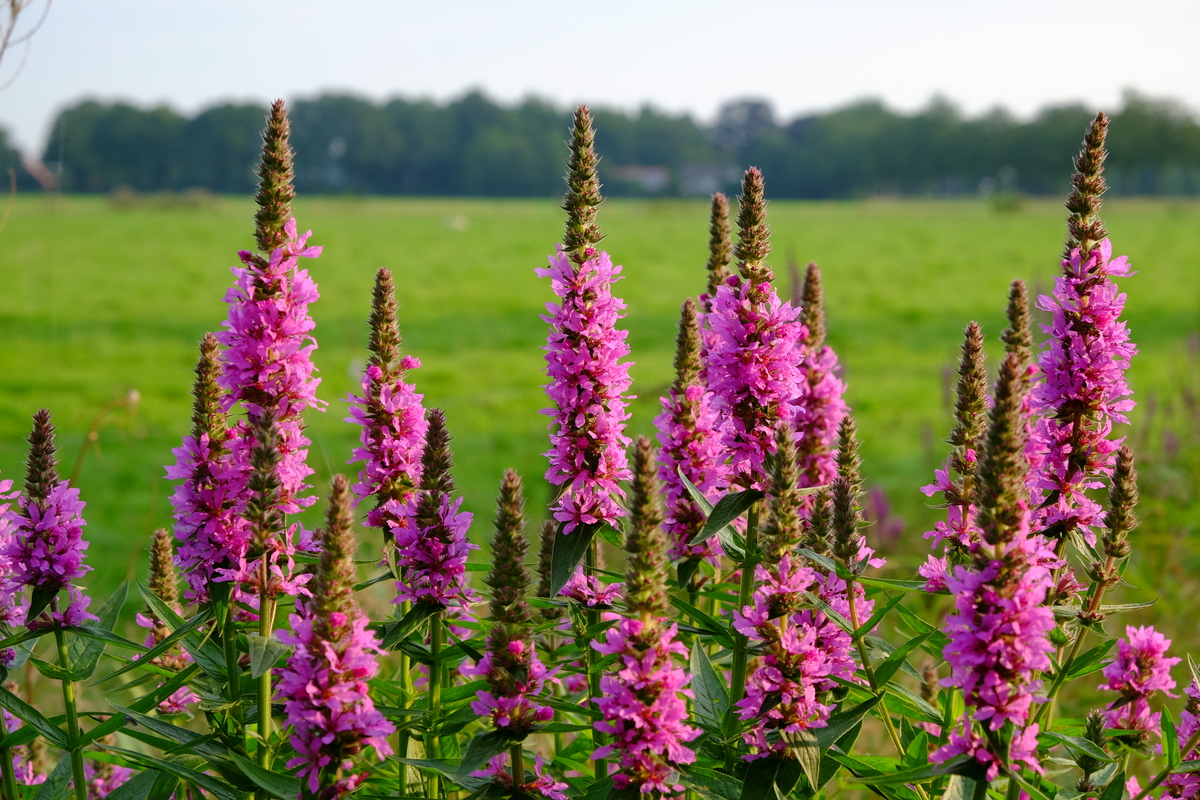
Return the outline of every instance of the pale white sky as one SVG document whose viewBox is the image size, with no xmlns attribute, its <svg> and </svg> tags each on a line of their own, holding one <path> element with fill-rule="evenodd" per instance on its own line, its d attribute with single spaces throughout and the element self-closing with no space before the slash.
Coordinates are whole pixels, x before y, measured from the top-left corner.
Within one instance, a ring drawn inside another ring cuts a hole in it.
<svg viewBox="0 0 1200 800">
<path fill-rule="evenodd" d="M 396 95 L 448 99 L 476 86 L 504 102 L 535 94 L 564 106 L 578 102 L 632 108 L 645 103 L 710 119 L 723 100 L 749 95 L 770 99 L 781 117 L 831 108 L 865 96 L 879 97 L 897 109 L 912 111 L 939 93 L 974 114 L 999 104 L 1024 117 L 1046 104 L 1079 100 L 1096 107 L 1116 107 L 1125 88 L 1179 100 L 1200 111 L 1200 3 L 1195 0 L 828 0 L 681 0 L 559 0 L 142 0 L 55 0 L 17 81 L 0 93 L 0 121 L 25 148 L 40 149 L 55 111 L 85 96 L 169 105 L 188 113 L 222 100 L 294 98 L 328 90 L 349 90 L 377 100 Z M 0 64 L 0 83 L 5 82 L 22 58 L 19 47 Z"/>
</svg>

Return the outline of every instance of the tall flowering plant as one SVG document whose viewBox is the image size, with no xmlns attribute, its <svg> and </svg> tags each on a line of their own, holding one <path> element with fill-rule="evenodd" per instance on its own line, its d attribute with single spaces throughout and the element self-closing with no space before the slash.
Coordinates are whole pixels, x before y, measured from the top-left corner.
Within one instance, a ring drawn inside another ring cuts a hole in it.
<svg viewBox="0 0 1200 800">
<path fill-rule="evenodd" d="M 878 559 L 862 514 L 863 465 L 835 354 L 825 342 L 821 272 L 810 266 L 796 306 L 780 300 L 773 284 L 762 172 L 746 172 L 734 248 L 724 196 L 712 198 L 707 292 L 683 304 L 673 381 L 659 404 L 659 454 L 643 436 L 628 454 L 629 351 L 612 288 L 620 270 L 598 246 L 599 180 L 590 111 L 576 113 L 568 160 L 567 229 L 545 275 L 558 299 L 549 305 L 550 497 L 533 582 L 522 481 L 511 469 L 503 476 L 490 549 L 473 563 L 472 516 L 455 490 L 447 419 L 408 382 L 418 360 L 400 355 L 395 282 L 380 269 L 369 321 L 369 361 L 349 415 L 359 437 L 357 483 L 335 478 L 324 526 L 308 532 L 293 516 L 309 505 L 304 413 L 321 407 L 313 364 L 316 286 L 300 259 L 317 256 L 291 218 L 291 155 L 282 103 L 273 107 L 264 140 L 255 252 L 242 255 L 223 333 L 204 337 L 196 370 L 192 426 L 172 465 L 174 531 L 155 534 L 139 644 L 117 631 L 126 587 L 94 610 L 77 583 L 86 573 L 82 491 L 59 478 L 49 412 L 36 414 L 24 490 L 0 482 L 0 673 L 38 672 L 63 686 L 63 716 L 47 716 L 33 704 L 30 681 L 0 687 L 0 775 L 7 800 L 54 800 L 73 785 L 76 800 L 210 795 L 217 800 L 362 797 L 748 800 L 765 797 L 805 800 L 864 787 L 888 800 L 1138 800 L 1195 796 L 1200 695 L 1196 668 L 1180 702 L 1173 692 L 1181 660 L 1155 628 L 1132 625 L 1115 641 L 1104 627 L 1133 549 L 1138 491 L 1132 450 L 1111 434 L 1131 403 L 1124 374 L 1133 352 L 1112 278 L 1129 274 L 1098 219 L 1105 117 L 1090 126 L 1071 195 L 1065 272 L 1043 308 L 1054 315 L 1036 365 L 1023 284 L 1013 283 L 999 377 L 989 400 L 983 329 L 969 324 L 962 349 L 950 456 L 925 491 L 945 501 L 946 516 L 929 534 L 944 552 L 904 581 L 905 558 Z M 138 671 L 94 706 L 78 688 Z M 624 549 L 606 570 L 599 542 Z M 358 562 L 356 524 L 371 538 Z M 114 669 L 94 676 L 107 652 Z"/>
</svg>

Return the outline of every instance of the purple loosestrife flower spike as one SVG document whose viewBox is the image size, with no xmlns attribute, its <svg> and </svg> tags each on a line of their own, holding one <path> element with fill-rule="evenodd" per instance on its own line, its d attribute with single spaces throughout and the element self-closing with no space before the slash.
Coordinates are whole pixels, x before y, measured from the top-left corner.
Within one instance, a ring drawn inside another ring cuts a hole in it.
<svg viewBox="0 0 1200 800">
<path fill-rule="evenodd" d="M 20 624 L 24 622 L 26 611 L 24 600 L 22 596 L 22 585 L 16 578 L 13 563 L 4 555 L 9 551 L 15 531 L 18 515 L 11 511 L 12 501 L 18 498 L 20 493 L 12 489 L 14 482 L 10 479 L 0 480 L 0 623 L 11 626 Z M 7 665 L 16 654 L 15 649 L 0 650 L 0 666 Z"/>
<path fill-rule="evenodd" d="M 420 481 L 422 455 L 427 427 L 422 395 L 415 393 L 414 385 L 404 382 L 405 372 L 420 366 L 420 361 L 414 357 L 399 358 L 400 334 L 398 329 L 394 286 L 391 273 L 382 267 L 376 274 L 368 348 L 371 354 L 362 382 L 362 396 L 350 396 L 351 416 L 346 420 L 364 426 L 360 436 L 361 447 L 354 449 L 354 459 L 364 461 L 364 466 L 353 488 L 358 500 L 375 497 L 374 507 L 367 514 L 367 525 L 382 528 L 386 542 L 392 539 L 391 527 L 401 516 L 399 510 L 411 497 Z"/>
<path fill-rule="evenodd" d="M 935 482 L 921 487 L 921 491 L 928 496 L 941 492 L 947 511 L 947 519 L 937 521 L 933 530 L 923 535 L 932 541 L 933 548 L 945 547 L 947 555 L 940 558 L 930 555 L 920 574 L 927 578 L 926 590 L 931 591 L 944 590 L 948 556 L 958 563 L 965 562 L 970 545 L 978 539 L 974 504 L 976 463 L 986 420 L 986 395 L 987 373 L 984 357 L 984 339 L 979 323 L 971 322 L 965 329 L 955 392 L 955 425 L 948 440 L 952 448 L 944 467 L 935 471 Z"/>
<path fill-rule="evenodd" d="M 955 613 L 946 618 L 945 630 L 950 640 L 943 653 L 953 672 L 942 684 L 961 689 L 967 708 L 959 729 L 951 733 L 950 742 L 933 754 L 937 762 L 968 753 L 986 768 L 989 781 L 1003 769 L 1025 768 L 1041 773 L 1036 740 L 1038 725 L 1027 725 L 1034 696 L 1042 683 L 1036 675 L 1050 668 L 1048 633 L 1055 627 L 1052 611 L 1043 604 L 1052 583 L 1051 571 L 1059 562 L 1041 537 L 1031 536 L 1024 484 L 1024 434 L 1022 400 L 1026 384 L 1018 355 L 1010 353 L 1002 365 L 977 470 L 978 492 L 976 497 L 981 539 L 972 547 L 972 566 L 958 566 L 946 579 L 947 587 L 956 597 Z M 982 726 L 982 734 L 974 728 L 974 722 Z"/>
<path fill-rule="evenodd" d="M 378 672 L 377 656 L 382 654 L 377 637 L 367 629 L 368 620 L 354 599 L 356 541 L 354 537 L 351 494 L 344 477 L 334 476 L 320 561 L 312 583 L 312 596 L 300 614 L 290 615 L 291 632 L 282 631 L 279 638 L 296 649 L 280 672 L 277 699 L 284 704 L 288 724 L 294 731 L 292 742 L 298 755 L 287 763 L 288 769 L 299 767 L 298 775 L 308 792 L 323 800 L 335 800 L 353 791 L 368 773 L 355 771 L 353 758 L 367 747 L 373 747 L 380 760 L 392 752 L 387 740 L 395 727 L 377 711 L 369 695 L 367 682 Z"/>
<path fill-rule="evenodd" d="M 398 566 L 403 568 L 402 579 L 397 581 L 397 602 L 409 601 L 465 609 L 479 598 L 467 583 L 466 563 L 469 552 L 479 547 L 466 541 L 473 514 L 460 511 L 462 498 L 451 500 L 450 495 L 456 488 L 451 475 L 452 461 L 444 412 L 440 409 L 431 409 L 427 414 L 428 424 L 419 491 L 400 511 L 400 517 L 393 524 Z"/>
<path fill-rule="evenodd" d="M 515 471 L 507 470 L 502 481 L 495 523 L 496 531 L 492 545 L 493 566 L 486 581 L 493 591 L 490 603 L 492 626 L 487 639 L 487 651 L 478 664 L 459 668 L 462 675 L 483 677 L 488 683 L 488 689 L 478 691 L 472 705 L 477 714 L 491 717 L 494 729 L 519 739 L 530 733 L 538 723 L 549 721 L 553 716 L 553 709 L 535 702 L 550 674 L 537 655 L 534 641 L 530 633 L 531 610 L 525 597 L 530 579 L 524 563 L 527 546 L 521 480 Z"/>
<path fill-rule="evenodd" d="M 544 521 L 540 532 L 539 543 L 538 573 L 539 579 L 537 590 L 537 597 L 550 599 L 553 547 L 557 530 L 554 520 L 550 519 Z M 555 607 L 545 607 L 540 610 L 544 620 L 554 620 L 562 617 L 562 609 Z"/>
<path fill-rule="evenodd" d="M 1110 705 L 1106 713 L 1107 727 L 1134 732 L 1113 736 L 1117 741 L 1135 747 L 1144 747 L 1149 744 L 1154 733 L 1160 730 L 1160 714 L 1151 710 L 1149 700 L 1155 692 L 1160 691 L 1169 696 L 1176 684 L 1170 675 L 1170 668 L 1183 660 L 1177 657 L 1165 657 L 1171 642 L 1150 626 L 1140 627 L 1126 626 L 1126 638 L 1119 639 L 1117 658 L 1104 667 L 1102 674 L 1108 680 L 1098 688 L 1119 692 L 1122 697 Z"/>
<path fill-rule="evenodd" d="M 176 461 L 166 471 L 168 479 L 183 481 L 174 489 L 171 499 L 178 547 L 176 562 L 183 571 L 188 583 L 188 598 L 203 602 L 209 598 L 209 588 L 219 569 L 232 569 L 247 552 L 250 537 L 248 524 L 241 514 L 245 501 L 249 464 L 228 457 L 230 444 L 245 433 L 245 429 L 230 432 L 221 404 L 219 345 L 216 335 L 207 333 L 201 343 L 193 391 L 192 435 L 184 437 L 182 445 L 172 451 Z"/>
<path fill-rule="evenodd" d="M 1016 353 L 1021 360 L 1022 364 L 1027 366 L 1033 362 L 1033 341 L 1027 289 L 1024 282 L 1018 279 L 1011 283 L 1006 314 L 1009 325 L 1001 337 L 1006 353 Z"/>
<path fill-rule="evenodd" d="M 675 663 L 675 657 L 687 655 L 687 649 L 677 638 L 677 625 L 667 623 L 663 616 L 669 608 L 666 590 L 667 540 L 661 529 L 650 440 L 640 436 L 634 452 L 635 474 L 631 500 L 630 533 L 626 541 L 629 580 L 625 589 L 625 601 L 634 617 L 622 619 L 606 632 L 605 641 L 591 643 L 598 653 L 617 656 L 616 672 L 600 677 L 601 696 L 595 699 L 603 720 L 593 724 L 597 731 L 611 735 L 610 743 L 594 752 L 593 759 L 620 753 L 620 769 L 612 778 L 617 789 L 635 789 L 643 795 L 663 798 L 680 796 L 684 788 L 675 782 L 678 767 L 696 761 L 695 753 L 685 744 L 700 735 L 700 730 L 686 724 L 689 675 Z"/>
<path fill-rule="evenodd" d="M 77 625 L 97 618 L 86 610 L 91 601 L 71 583 L 93 569 L 83 563 L 87 543 L 82 537 L 82 528 L 86 523 L 82 516 L 85 503 L 79 499 L 79 491 L 58 478 L 56 446 L 50 412 L 42 408 L 34 414 L 33 428 L 28 440 L 30 445 L 24 491 L 17 501 L 20 511 L 8 513 L 15 525 L 3 555 L 10 563 L 14 585 L 29 587 L 52 603 L 49 619 L 44 616 L 26 622 L 27 626 L 60 625 Z M 54 597 L 64 588 L 68 590 L 69 601 L 67 609 L 59 612 Z"/>
<path fill-rule="evenodd" d="M 540 316 L 551 328 L 546 348 L 547 373 L 551 381 L 546 390 L 554 406 L 541 412 L 553 417 L 547 479 L 561 489 L 552 506 L 553 517 L 564 524 L 563 533 L 571 533 L 579 524 L 612 523 L 625 513 L 613 496 L 624 496 L 617 482 L 630 478 L 625 450 L 630 440 L 624 434 L 627 413 L 630 363 L 619 363 L 629 352 L 626 332 L 615 327 L 626 305 L 611 294 L 611 284 L 619 279 L 620 266 L 614 266 L 608 254 L 594 249 L 601 236 L 594 220 L 600 199 L 590 113 L 582 105 L 575 117 L 564 206 L 569 216 L 563 245 L 549 259 L 550 267 L 535 270 L 540 277 L 549 277 L 561 303 L 547 303 L 549 314 Z"/>
<path fill-rule="evenodd" d="M 268 254 L 284 245 L 288 237 L 284 229 L 286 223 L 292 218 L 291 203 L 295 195 L 293 184 L 293 151 L 289 145 L 290 125 L 283 100 L 277 100 L 272 104 L 266 127 L 262 134 L 263 144 L 261 157 L 257 172 L 260 179 L 256 199 L 259 208 L 255 216 L 255 236 L 260 252 Z"/>
<path fill-rule="evenodd" d="M 830 484 L 835 474 L 834 453 L 838 429 L 848 410 L 844 400 L 845 384 L 836 376 L 840 369 L 837 356 L 832 348 L 824 344 L 826 333 L 823 292 L 820 270 L 814 262 L 807 267 L 802 297 L 801 328 L 799 343 L 803 357 L 798 395 L 793 402 L 793 424 L 801 473 L 799 485 L 806 488 Z M 811 501 L 805 501 L 805 514 L 811 506 Z"/>
<path fill-rule="evenodd" d="M 1032 407 L 1037 420 L 1030 442 L 1032 504 L 1037 508 L 1033 524 L 1053 539 L 1062 540 L 1076 529 L 1094 546 L 1096 531 L 1103 523 L 1103 510 L 1085 491 L 1100 487 L 1111 474 L 1116 451 L 1122 440 L 1109 440 L 1113 424 L 1128 422 L 1124 414 L 1134 406 L 1124 374 L 1137 347 L 1130 342 L 1127 326 L 1120 319 L 1126 298 L 1110 279 L 1133 275 L 1125 257 L 1112 258 L 1112 249 L 1098 215 L 1101 195 L 1105 189 L 1102 170 L 1107 119 L 1101 112 L 1089 126 L 1073 179 L 1073 188 L 1068 200 L 1068 239 L 1062 263 L 1063 275 L 1057 279 L 1053 297 L 1041 296 L 1037 306 L 1054 314 L 1052 324 L 1042 327 L 1050 336 L 1038 362 L 1043 379 L 1033 388 Z"/>
<path fill-rule="evenodd" d="M 714 504 L 726 486 L 724 466 L 716 415 L 712 408 L 712 397 L 700 379 L 700 331 L 695 301 L 689 297 L 683 304 L 676 343 L 675 378 L 668 395 L 660 399 L 662 411 L 655 419 L 661 449 L 658 476 L 665 490 L 666 519 L 664 528 L 671 542 L 672 559 L 704 558 L 714 562 L 720 554 L 715 537 L 698 545 L 687 544 L 703 528 L 706 518 L 680 479 L 680 472 Z"/>
<path fill-rule="evenodd" d="M 569 148 L 568 169 L 565 180 L 569 189 L 563 200 L 563 208 L 568 215 L 562 248 L 576 266 L 580 267 L 594 255 L 595 246 L 604 238 L 596 222 L 598 207 L 602 201 L 597 170 L 599 160 L 595 152 L 594 141 L 595 137 L 590 109 L 585 105 L 580 105 L 575 112 Z"/>
<path fill-rule="evenodd" d="M 707 319 L 709 330 L 704 373 L 712 392 L 722 434 L 722 447 L 731 453 L 730 482 L 746 489 L 766 483 L 765 460 L 774 447 L 775 422 L 791 413 L 790 405 L 798 394 L 801 377 L 799 365 L 803 355 L 796 345 L 803 328 L 796 320 L 799 310 L 781 302 L 771 283 L 774 275 L 764 261 L 770 250 L 761 172 L 752 167 L 745 175 L 739 215 L 739 240 L 735 250 L 740 276 L 732 276 L 718 290 Z"/>
<path fill-rule="evenodd" d="M 1128 534 L 1139 524 L 1134 509 L 1138 503 L 1137 471 L 1134 467 L 1134 457 L 1131 449 L 1126 445 L 1122 445 L 1118 452 L 1109 494 L 1109 509 L 1106 515 L 1106 526 L 1101 542 L 1103 551 L 1107 556 L 1117 560 L 1123 559 L 1129 555 L 1131 549 L 1128 540 Z"/>
<path fill-rule="evenodd" d="M 150 552 L 149 590 L 177 613 L 181 610 L 178 583 L 179 576 L 174 563 L 173 537 L 166 529 L 155 530 Z M 150 648 L 167 638 L 171 631 L 148 605 L 136 618 L 137 625 L 150 630 L 142 645 Z M 199 702 L 201 698 L 185 685 L 159 704 L 158 709 L 161 714 L 186 714 L 191 704 Z M 191 656 L 176 647 L 152 659 L 151 664 L 176 672 L 185 668 L 193 662 Z"/>
<path fill-rule="evenodd" d="M 708 281 L 706 293 L 701 297 L 704 313 L 710 312 L 713 299 L 719 287 L 726 283 L 731 274 L 729 267 L 732 262 L 732 243 L 728 200 L 722 192 L 712 195 L 710 218 L 709 258 L 707 263 Z"/>
<path fill-rule="evenodd" d="M 1107 153 L 1104 146 L 1108 125 L 1108 117 L 1100 111 L 1090 124 L 1084 138 L 1083 147 L 1075 162 L 1076 170 L 1072 180 L 1072 190 L 1065 204 L 1069 212 L 1067 225 L 1068 235 L 1063 254 L 1064 260 L 1070 259 L 1072 252 L 1078 248 L 1084 255 L 1085 259 L 1100 242 L 1107 237 L 1107 232 L 1098 215 L 1102 202 L 1102 196 L 1107 188 L 1102 172 Z"/>
<path fill-rule="evenodd" d="M 762 533 L 763 559 L 766 564 L 776 565 L 786 556 L 792 556 L 804 534 L 802 497 L 798 493 L 800 474 L 794 432 L 786 420 L 781 420 L 776 427 L 776 453 L 772 464 L 769 509 Z"/>
</svg>

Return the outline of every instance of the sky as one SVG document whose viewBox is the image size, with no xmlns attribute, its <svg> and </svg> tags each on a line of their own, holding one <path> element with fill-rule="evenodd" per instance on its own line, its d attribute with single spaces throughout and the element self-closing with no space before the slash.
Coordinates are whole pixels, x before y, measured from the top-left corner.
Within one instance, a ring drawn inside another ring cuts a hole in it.
<svg viewBox="0 0 1200 800">
<path fill-rule="evenodd" d="M 566 107 L 580 102 L 629 109 L 649 104 L 709 121 L 726 99 L 752 97 L 770 100 L 780 118 L 833 108 L 872 96 L 903 112 L 918 109 L 940 94 L 973 115 L 1000 105 L 1024 119 L 1046 105 L 1076 101 L 1112 111 L 1128 89 L 1177 100 L 1195 113 L 1200 109 L 1200 3 L 1195 0 L 727 0 L 574 0 L 437 0 L 55 0 L 30 43 L 7 51 L 0 63 L 0 84 L 20 75 L 0 94 L 0 123 L 25 150 L 40 151 L 56 111 L 86 97 L 147 105 L 166 104 L 186 114 L 228 100 L 294 99 L 327 91 L 349 91 L 378 101 L 396 95 L 447 100 L 476 87 L 507 103 L 534 95 Z M 40 16 L 46 0 L 35 0 L 18 25 L 18 35 Z"/>
</svg>

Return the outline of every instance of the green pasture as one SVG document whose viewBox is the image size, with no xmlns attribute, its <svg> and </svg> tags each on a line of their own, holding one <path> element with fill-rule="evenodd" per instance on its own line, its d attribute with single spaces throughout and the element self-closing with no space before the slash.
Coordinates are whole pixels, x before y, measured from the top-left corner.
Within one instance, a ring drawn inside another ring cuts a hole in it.
<svg viewBox="0 0 1200 800">
<path fill-rule="evenodd" d="M 141 396 L 133 413 L 119 408 L 109 413 L 77 481 L 87 502 L 94 586 L 109 587 L 144 559 L 150 531 L 170 522 L 169 490 L 162 468 L 189 427 L 191 372 L 200 335 L 220 327 L 237 250 L 252 246 L 251 200 L 223 198 L 193 209 L 147 202 L 118 210 L 104 198 L 20 196 L 0 240 L 0 476 L 20 481 L 30 414 L 41 405 L 52 409 L 59 427 L 64 473 L 69 473 L 93 421 L 104 406 L 135 389 Z M 547 330 L 537 316 L 552 297 L 549 282 L 534 274 L 561 235 L 563 214 L 552 201 L 509 201 L 340 198 L 299 200 L 294 209 L 299 223 L 326 252 L 309 265 L 323 296 L 312 309 L 320 345 L 316 358 L 328 411 L 309 415 L 317 490 L 323 493 L 331 472 L 344 471 L 359 429 L 347 423 L 345 398 L 362 370 L 372 275 L 382 265 L 396 274 L 405 347 L 424 362 L 412 376 L 429 405 L 445 408 L 454 440 L 457 481 L 477 519 L 474 541 L 489 538 L 492 502 L 503 468 L 516 467 L 526 478 L 534 517 L 548 500 L 542 453 L 547 447 L 542 348 Z M 924 557 L 920 535 L 935 517 L 918 490 L 944 456 L 950 417 L 946 391 L 965 323 L 979 319 L 996 354 L 1008 283 L 1018 277 L 1047 293 L 1058 270 L 1065 215 L 1058 202 L 1031 201 L 1003 214 L 982 201 L 869 201 L 833 203 L 774 202 L 768 212 L 774 230 L 772 262 L 786 293 L 789 263 L 819 262 L 825 277 L 830 342 L 840 354 L 864 445 L 867 483 L 883 487 L 905 526 L 910 564 Z M 606 248 L 625 269 L 614 293 L 627 301 L 635 400 L 630 433 L 650 433 L 660 395 L 669 383 L 679 304 L 704 288 L 708 229 L 707 202 L 611 200 L 600 210 Z M 1171 399 L 1188 366 L 1186 340 L 1200 323 L 1200 203 L 1162 200 L 1112 200 L 1104 212 L 1116 252 L 1128 254 L 1139 274 L 1122 282 L 1129 295 L 1127 317 L 1140 350 L 1130 377 L 1138 398 Z"/>
</svg>

